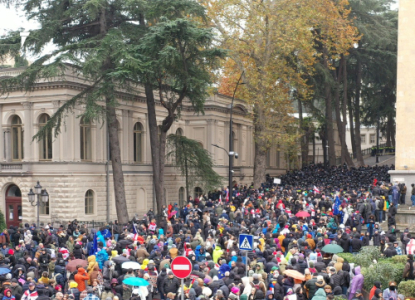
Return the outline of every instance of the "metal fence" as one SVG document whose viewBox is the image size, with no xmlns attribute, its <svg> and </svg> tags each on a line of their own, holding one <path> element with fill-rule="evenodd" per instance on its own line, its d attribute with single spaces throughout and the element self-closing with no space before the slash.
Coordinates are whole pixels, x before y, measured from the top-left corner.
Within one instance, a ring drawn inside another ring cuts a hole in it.
<svg viewBox="0 0 415 300">
<path fill-rule="evenodd" d="M 91 221 L 87 221 L 77 220 L 78 226 L 84 226 L 85 223 L 88 229 L 99 229 L 107 225 L 108 223 L 104 221 L 97 221 L 93 220 Z M 72 220 L 65 220 L 67 221 L 61 220 L 53 220 L 50 222 L 52 226 L 56 228 L 62 225 L 66 228 L 67 228 L 69 222 L 74 221 Z M 41 223 L 40 224 L 41 228 L 42 227 L 47 224 Z"/>
<path fill-rule="evenodd" d="M 370 155 L 371 156 L 376 156 L 376 153 L 378 156 L 389 155 L 395 155 L 395 148 L 393 147 L 386 147 L 386 143 L 379 145 L 379 149 L 375 146 L 365 149 L 361 151 L 363 157 L 366 156 Z M 350 153 L 351 158 L 353 159 L 355 158 L 353 154 L 354 153 Z"/>
</svg>

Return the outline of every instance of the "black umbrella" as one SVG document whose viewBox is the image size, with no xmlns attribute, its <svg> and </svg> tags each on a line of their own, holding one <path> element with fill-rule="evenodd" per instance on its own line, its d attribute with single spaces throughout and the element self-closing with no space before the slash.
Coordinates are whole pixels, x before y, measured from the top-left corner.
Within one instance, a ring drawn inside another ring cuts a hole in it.
<svg viewBox="0 0 415 300">
<path fill-rule="evenodd" d="M 119 255 L 117 256 L 112 259 L 113 262 L 117 264 L 121 264 L 125 262 L 130 261 L 129 259 L 122 255 Z"/>
<path fill-rule="evenodd" d="M 133 241 L 131 240 L 122 240 L 118 241 L 118 242 L 122 248 L 124 248 L 129 245 L 133 243 Z"/>
</svg>

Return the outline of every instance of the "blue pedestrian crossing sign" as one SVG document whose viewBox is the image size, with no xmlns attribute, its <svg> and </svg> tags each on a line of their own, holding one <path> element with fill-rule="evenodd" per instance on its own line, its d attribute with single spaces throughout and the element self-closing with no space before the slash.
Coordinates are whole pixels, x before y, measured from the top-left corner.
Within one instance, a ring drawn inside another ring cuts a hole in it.
<svg viewBox="0 0 415 300">
<path fill-rule="evenodd" d="M 254 239 L 253 235 L 241 234 L 239 236 L 239 249 L 241 250 L 245 250 L 252 251 L 254 247 Z"/>
</svg>

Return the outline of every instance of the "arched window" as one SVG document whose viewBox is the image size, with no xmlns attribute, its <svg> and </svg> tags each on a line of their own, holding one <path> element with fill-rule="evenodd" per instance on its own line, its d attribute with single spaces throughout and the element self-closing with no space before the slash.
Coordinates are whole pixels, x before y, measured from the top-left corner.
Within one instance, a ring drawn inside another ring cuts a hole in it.
<svg viewBox="0 0 415 300">
<path fill-rule="evenodd" d="M 185 135 L 184 134 L 182 129 L 180 128 L 179 127 L 176 131 L 176 135 L 181 136 Z"/>
<path fill-rule="evenodd" d="M 142 152 L 143 146 L 143 127 L 141 123 L 137 122 L 138 123 L 135 123 L 133 132 L 134 136 L 134 162 L 138 163 L 143 161 L 143 150 Z"/>
<path fill-rule="evenodd" d="M 42 160 L 51 160 L 52 158 L 52 130 L 48 130 L 43 139 L 39 141 L 39 159 Z M 41 130 L 46 124 L 50 118 L 48 114 L 42 114 L 39 118 L 39 130 Z"/>
<path fill-rule="evenodd" d="M 81 156 L 81 160 L 86 161 L 91 161 L 92 156 L 91 137 L 91 124 L 90 122 L 86 122 L 84 118 L 81 119 L 80 128 L 80 144 Z"/>
<path fill-rule="evenodd" d="M 194 190 L 194 198 L 197 198 L 201 196 L 202 194 L 203 196 L 203 192 L 201 188 L 199 187 L 195 187 Z"/>
<path fill-rule="evenodd" d="M 17 161 L 21 161 L 23 158 L 23 133 L 22 122 L 19 116 L 15 115 L 12 119 L 11 127 L 12 133 L 12 160 Z"/>
<path fill-rule="evenodd" d="M 185 201 L 184 202 L 185 198 L 185 189 L 184 187 L 180 187 L 179 190 L 179 203 L 181 207 L 183 205 Z"/>
<path fill-rule="evenodd" d="M 90 215 L 94 214 L 94 191 L 90 190 L 88 190 L 85 195 L 85 213 L 86 215 Z"/>
</svg>

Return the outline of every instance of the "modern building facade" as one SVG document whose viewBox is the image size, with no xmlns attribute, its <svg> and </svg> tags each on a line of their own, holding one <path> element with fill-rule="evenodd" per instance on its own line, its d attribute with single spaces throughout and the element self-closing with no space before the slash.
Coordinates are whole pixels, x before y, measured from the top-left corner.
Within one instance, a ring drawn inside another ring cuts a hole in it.
<svg viewBox="0 0 415 300">
<path fill-rule="evenodd" d="M 107 162 L 107 135 L 105 123 L 88 123 L 78 117 L 83 109 L 82 105 L 75 107 L 72 113 L 68 111 L 61 132 L 56 138 L 52 133 L 39 142 L 31 139 L 65 101 L 69 100 L 86 86 L 84 82 L 68 70 L 64 76 L 52 80 L 39 82 L 32 91 L 27 93 L 18 91 L 0 97 L 0 123 L 2 136 L 0 140 L 0 208 L 5 214 L 8 225 L 36 221 L 36 207 L 31 206 L 28 200 L 29 189 L 35 187 L 37 180 L 49 194 L 49 203 L 40 209 L 40 222 L 52 221 L 60 223 L 75 219 L 86 221 L 98 221 L 113 220 L 117 217 L 112 183 L 111 168 L 109 163 L 110 176 L 108 183 L 106 174 Z M 120 96 L 117 114 L 126 193 L 129 215 L 145 213 L 154 205 L 150 141 L 145 100 L 130 101 L 124 94 Z M 212 144 L 228 149 L 230 98 L 223 95 L 216 94 L 205 100 L 205 114 L 195 114 L 190 104 L 185 104 L 182 110 L 180 120 L 174 123 L 169 133 L 180 133 L 199 142 L 212 154 L 216 171 L 226 179 L 228 175 L 228 157 L 226 151 L 216 148 Z M 233 115 L 234 149 L 240 156 L 234 163 L 234 180 L 239 183 L 251 183 L 253 175 L 254 149 L 253 125 L 248 113 L 248 107 L 243 101 L 235 99 Z M 166 199 L 167 203 L 174 203 L 185 198 L 185 182 L 179 171 L 167 162 L 165 179 Z M 285 173 L 287 166 L 284 153 L 279 152 L 274 148 L 269 152 L 267 173 L 273 176 Z M 0 79 L 17 75 L 24 69 L 0 69 Z M 161 122 L 165 112 L 161 106 L 157 106 L 157 113 Z M 192 187 L 192 191 L 200 193 L 199 187 Z"/>
</svg>

